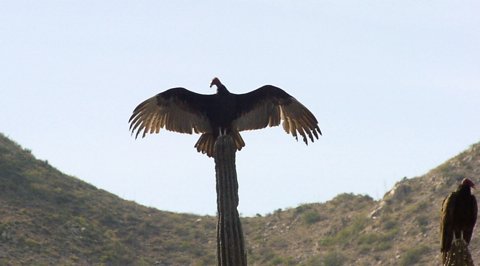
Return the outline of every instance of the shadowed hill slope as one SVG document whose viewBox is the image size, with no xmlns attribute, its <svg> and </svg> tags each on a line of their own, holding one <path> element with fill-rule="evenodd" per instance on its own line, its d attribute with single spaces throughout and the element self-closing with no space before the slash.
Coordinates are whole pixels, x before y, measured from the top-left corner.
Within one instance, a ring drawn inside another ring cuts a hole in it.
<svg viewBox="0 0 480 266">
<path fill-rule="evenodd" d="M 0 265 L 26 265 L 30 264 L 63 265 L 215 265 L 216 218 L 160 211 L 123 200 L 114 195 L 72 177 L 64 175 L 46 162 L 37 160 L 30 153 L 0 134 Z M 475 145 L 421 177 L 400 180 L 379 202 L 367 196 L 342 194 L 325 203 L 315 203 L 284 210 L 279 209 L 266 216 L 243 218 L 243 222 L 249 265 L 412 265 L 416 263 L 422 265 L 439 264 L 439 213 L 443 198 L 454 189 L 463 177 L 467 177 L 480 184 L 480 143 Z M 470 248 L 475 261 L 480 261 L 480 241 L 475 230 Z"/>
<path fill-rule="evenodd" d="M 64 175 L 47 163 L 35 159 L 28 150 L 24 150 L 4 136 L 0 136 L 0 264 L 27 265 L 39 264 L 52 265 L 66 264 L 85 265 L 103 264 L 112 265 L 151 265 L 158 263 L 165 265 L 178 265 L 189 263 L 193 260 L 206 265 L 214 263 L 215 218 L 209 217 L 201 217 L 160 211 L 123 200 L 112 194 L 94 187 L 76 178 Z"/>
</svg>

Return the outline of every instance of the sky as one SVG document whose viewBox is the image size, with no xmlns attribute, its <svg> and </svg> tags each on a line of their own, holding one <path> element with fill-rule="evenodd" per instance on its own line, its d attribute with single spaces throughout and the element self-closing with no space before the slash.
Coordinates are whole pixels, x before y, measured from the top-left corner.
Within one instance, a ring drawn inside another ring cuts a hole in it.
<svg viewBox="0 0 480 266">
<path fill-rule="evenodd" d="M 318 141 L 307 146 L 288 135 L 279 127 L 241 133 L 247 146 L 238 153 L 236 159 L 240 201 L 239 212 L 245 216 L 269 213 L 277 209 L 295 207 L 301 204 L 326 201 L 341 193 L 367 194 L 377 200 L 399 180 L 422 175 L 480 140 L 480 24 L 480 1 L 377 1 L 296 1 L 290 0 L 222 1 L 42 1 L 2 0 L 0 7 L 0 131 L 61 171 L 129 200 L 163 210 L 205 215 L 216 213 L 214 160 L 198 153 L 193 147 L 199 136 L 174 133 L 165 131 L 136 140 L 129 133 L 128 120 L 135 106 L 145 99 L 172 87 L 181 86 L 199 93 L 211 94 L 216 91 L 208 86 L 213 77 L 219 77 L 231 92 L 244 93 L 266 84 L 276 85 L 287 91 L 312 111 L 318 119 L 323 135 Z"/>
</svg>

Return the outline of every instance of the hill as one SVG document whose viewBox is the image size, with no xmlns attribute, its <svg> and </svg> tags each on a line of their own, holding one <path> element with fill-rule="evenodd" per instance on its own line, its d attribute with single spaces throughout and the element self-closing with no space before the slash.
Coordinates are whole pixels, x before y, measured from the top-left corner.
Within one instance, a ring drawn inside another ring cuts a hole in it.
<svg viewBox="0 0 480 266">
<path fill-rule="evenodd" d="M 0 265 L 215 265 L 216 217 L 200 216 L 167 212 L 145 207 L 125 200 L 73 177 L 65 175 L 44 161 L 38 160 L 27 150 L 0 134 Z M 439 263 L 439 210 L 443 198 L 454 189 L 463 177 L 470 177 L 475 183 L 480 183 L 480 142 L 423 176 L 399 181 L 379 202 L 362 195 L 342 194 L 327 202 L 302 205 L 298 207 L 284 210 L 279 209 L 268 215 L 242 218 L 250 265 L 430 265 Z M 470 247 L 475 260 L 480 261 L 480 241 L 475 233 Z"/>
<path fill-rule="evenodd" d="M 441 204 L 445 196 L 455 189 L 464 177 L 468 177 L 478 184 L 480 180 L 480 142 L 465 151 L 422 176 L 409 179 L 405 178 L 399 182 L 379 201 L 374 201 L 367 196 L 343 194 L 324 204 L 310 204 L 286 211 L 277 211 L 272 215 L 256 222 L 267 226 L 251 231 L 251 225 L 255 222 L 246 223 L 249 229 L 247 233 L 252 251 L 250 257 L 255 257 L 255 248 L 262 246 L 267 248 L 272 258 L 269 262 L 261 261 L 267 264 L 273 261 L 272 265 L 440 265 L 439 221 Z M 474 261 L 480 261 L 480 239 L 475 231 L 470 247 Z"/>
<path fill-rule="evenodd" d="M 64 175 L 46 162 L 35 159 L 29 151 L 25 150 L 2 135 L 0 139 L 0 265 L 152 265 L 156 263 L 163 265 L 181 265 L 195 261 L 202 265 L 214 264 L 215 260 L 214 246 L 216 221 L 214 217 L 200 217 L 192 215 L 171 213 L 145 207 L 132 202 L 123 200 L 114 195 L 86 183 L 74 177 Z"/>
</svg>

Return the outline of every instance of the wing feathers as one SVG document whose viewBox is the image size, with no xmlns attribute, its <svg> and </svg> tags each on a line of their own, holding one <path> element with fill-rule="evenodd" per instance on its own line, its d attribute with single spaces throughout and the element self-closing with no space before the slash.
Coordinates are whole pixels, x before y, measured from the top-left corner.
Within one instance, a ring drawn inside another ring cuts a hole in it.
<svg viewBox="0 0 480 266">
<path fill-rule="evenodd" d="M 282 116 L 284 119 L 284 123 L 283 125 L 286 132 L 292 135 L 297 138 L 297 134 L 301 135 L 305 143 L 308 144 L 307 135 L 311 142 L 314 142 L 315 139 L 318 139 L 321 132 L 318 126 L 318 122 L 311 112 L 299 102 L 293 98 L 291 102 L 281 108 Z"/>
<path fill-rule="evenodd" d="M 453 238 L 453 231 L 452 220 L 454 216 L 455 194 L 453 191 L 449 196 L 445 198 L 442 204 L 442 209 L 441 230 L 441 252 L 447 252 L 450 248 L 451 243 Z"/>
<path fill-rule="evenodd" d="M 274 106 L 272 109 L 272 113 L 269 117 L 268 127 L 269 125 L 270 127 L 279 125 L 281 121 L 280 110 L 281 107 L 279 106 Z"/>
<path fill-rule="evenodd" d="M 208 119 L 205 115 L 204 106 L 209 104 L 210 99 L 210 95 L 197 94 L 189 91 L 183 88 L 174 88 L 159 94 L 144 101 L 135 108 L 132 115 L 129 120 L 131 133 L 137 138 L 141 134 L 143 138 L 149 133 L 159 133 L 161 128 L 176 132 L 189 134 L 196 133 L 204 133 L 210 131 L 210 123 Z"/>
<path fill-rule="evenodd" d="M 278 126 L 283 120 L 283 129 L 298 140 L 298 135 L 302 136 L 303 141 L 308 145 L 308 138 L 312 143 L 316 139 L 318 139 L 321 132 L 318 126 L 318 122 L 312 113 L 304 106 L 294 98 L 279 88 L 269 85 L 267 85 L 249 93 L 237 95 L 237 102 L 238 110 L 237 117 L 233 123 L 233 127 L 239 131 L 259 129 L 267 127 Z"/>
<path fill-rule="evenodd" d="M 298 136 L 302 137 L 303 142 L 307 144 L 309 139 L 312 143 L 322 134 L 315 116 L 304 106 L 294 98 L 281 89 L 270 85 L 266 85 L 249 93 L 243 94 L 235 94 L 235 105 L 231 125 L 231 129 L 238 132 L 276 126 L 282 124 L 284 130 L 298 140 Z M 162 128 L 181 133 L 211 133 L 212 127 L 208 116 L 216 115 L 211 107 L 219 104 L 214 95 L 204 95 L 191 92 L 183 88 L 173 88 L 148 99 L 137 106 L 129 120 L 131 133 L 137 138 L 141 134 L 143 138 L 148 134 L 159 133 Z M 202 152 L 211 153 L 214 142 L 209 135 L 203 135 L 202 141 L 197 142 L 196 148 Z M 243 140 L 238 137 L 237 148 L 244 146 Z"/>
<path fill-rule="evenodd" d="M 476 199 L 474 195 L 471 195 L 470 198 L 470 203 L 472 210 L 471 217 L 468 217 L 469 221 L 468 222 L 469 224 L 464 233 L 464 237 L 467 243 L 470 243 L 470 241 L 472 237 L 473 229 L 474 229 L 477 217 L 478 208 Z"/>
</svg>

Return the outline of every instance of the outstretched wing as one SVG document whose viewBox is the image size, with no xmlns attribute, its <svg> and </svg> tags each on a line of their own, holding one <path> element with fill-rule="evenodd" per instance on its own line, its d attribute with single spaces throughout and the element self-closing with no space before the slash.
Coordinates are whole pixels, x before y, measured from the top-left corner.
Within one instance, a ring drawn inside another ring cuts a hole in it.
<svg viewBox="0 0 480 266">
<path fill-rule="evenodd" d="M 297 140 L 299 135 L 303 136 L 303 141 L 308 145 L 307 135 L 313 143 L 315 137 L 317 140 L 321 133 L 317 120 L 314 116 L 308 109 L 293 97 L 281 89 L 271 85 L 266 85 L 249 93 L 236 95 L 236 118 L 231 125 L 239 131 L 259 129 L 267 127 L 278 126 L 283 120 L 283 127 L 286 132 L 293 135 Z"/>
<path fill-rule="evenodd" d="M 189 91 L 184 88 L 172 88 L 146 100 L 137 106 L 134 110 L 129 120 L 131 130 L 132 134 L 136 131 L 135 137 L 137 138 L 142 132 L 142 138 L 148 133 L 158 133 L 161 128 L 181 133 L 204 133 L 210 131 L 210 122 L 206 115 L 206 111 L 212 100 L 212 96 L 199 94 Z"/>
<path fill-rule="evenodd" d="M 456 196 L 455 192 L 451 192 L 450 195 L 445 198 L 442 204 L 441 217 L 440 225 L 441 233 L 441 252 L 448 252 L 450 249 L 454 234 L 453 230 L 454 210 L 455 206 Z"/>
</svg>

